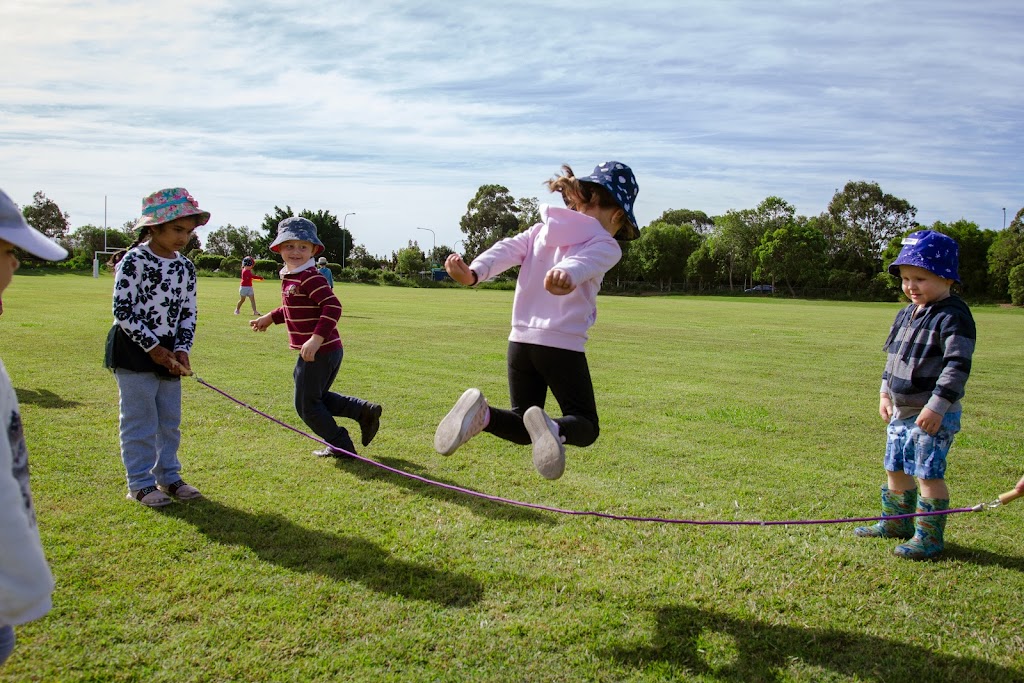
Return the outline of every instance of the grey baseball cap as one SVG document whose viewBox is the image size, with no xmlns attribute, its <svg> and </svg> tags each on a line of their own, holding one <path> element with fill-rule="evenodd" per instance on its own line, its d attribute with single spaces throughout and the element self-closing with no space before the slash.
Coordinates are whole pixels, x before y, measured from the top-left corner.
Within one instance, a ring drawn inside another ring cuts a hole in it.
<svg viewBox="0 0 1024 683">
<path fill-rule="evenodd" d="M 34 228 L 28 225 L 19 209 L 6 193 L 0 190 L 0 238 L 33 255 L 40 258 L 53 261 L 61 260 L 67 257 L 67 251 L 61 246 Z"/>
</svg>

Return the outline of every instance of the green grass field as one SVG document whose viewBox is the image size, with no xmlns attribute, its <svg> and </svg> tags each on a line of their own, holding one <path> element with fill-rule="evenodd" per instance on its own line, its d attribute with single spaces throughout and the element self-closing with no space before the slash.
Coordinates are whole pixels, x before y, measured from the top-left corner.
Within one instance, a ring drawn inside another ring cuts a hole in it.
<svg viewBox="0 0 1024 683">
<path fill-rule="evenodd" d="M 19 645 L 0 675 L 1 681 L 949 681 L 954 683 L 1024 681 L 1024 502 L 987 512 L 952 516 L 943 560 L 919 564 L 891 557 L 892 541 L 854 539 L 851 524 L 812 526 L 686 526 L 574 517 L 498 504 L 417 482 L 362 462 L 315 459 L 318 444 L 255 415 L 190 379 L 183 385 L 183 475 L 208 498 L 155 511 L 126 500 L 118 444 L 116 383 L 100 362 L 110 314 L 111 277 L 19 274 L 4 296 L 0 350 L 22 404 L 41 532 L 57 585 L 51 614 L 18 629 Z M 380 402 L 385 407 L 380 434 L 360 455 L 406 472 L 499 496 L 568 509 L 701 520 L 763 520 L 854 517 L 877 515 L 885 427 L 876 411 L 884 339 L 898 305 L 736 298 L 603 297 L 587 350 L 602 418 L 602 437 L 590 449 L 569 449 L 566 475 L 551 483 L 532 470 L 529 451 L 483 434 L 446 459 L 431 449 L 434 426 L 465 388 L 478 385 L 495 405 L 506 407 L 505 354 L 512 292 L 341 285 L 345 359 L 334 389 Z M 988 501 L 1013 486 L 1024 471 L 1019 384 L 1024 376 L 1024 311 L 976 307 L 980 343 L 948 475 L 954 508 Z M 238 294 L 234 280 L 202 278 L 194 369 L 204 380 L 299 428 L 291 400 L 293 358 L 282 327 L 257 335 L 232 310 Z M 265 313 L 279 298 L 276 282 L 256 283 L 257 301 Z"/>
</svg>

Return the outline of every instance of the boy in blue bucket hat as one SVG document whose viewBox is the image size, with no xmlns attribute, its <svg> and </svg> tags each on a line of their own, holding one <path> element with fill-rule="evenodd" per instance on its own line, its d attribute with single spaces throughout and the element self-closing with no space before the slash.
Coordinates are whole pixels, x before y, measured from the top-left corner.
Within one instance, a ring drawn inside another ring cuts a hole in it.
<svg viewBox="0 0 1024 683">
<path fill-rule="evenodd" d="M 339 371 L 343 357 L 343 347 L 337 327 L 342 311 L 342 305 L 325 279 L 317 270 L 314 258 L 324 250 L 314 223 L 303 217 L 291 217 L 279 222 L 277 237 L 269 247 L 281 255 L 284 265 L 280 272 L 282 283 L 282 305 L 249 323 L 254 331 L 265 331 L 272 324 L 287 324 L 290 348 L 300 351 L 293 375 L 295 386 L 294 400 L 297 413 L 307 426 L 331 446 L 313 453 L 321 457 L 345 457 L 357 454 L 347 429 L 336 422 L 335 417 L 345 417 L 357 421 L 360 427 L 362 445 L 366 447 L 378 432 L 382 406 L 362 399 L 332 392 L 331 387 Z"/>
<path fill-rule="evenodd" d="M 884 464 L 888 483 L 881 488 L 882 517 L 918 513 L 941 512 L 949 509 L 949 494 L 945 481 L 946 457 L 956 433 L 960 430 L 961 402 L 970 370 L 976 338 L 976 326 L 967 304 L 950 289 L 959 282 L 957 241 L 933 230 L 920 230 L 905 237 L 900 254 L 887 270 L 899 277 L 910 304 L 898 313 L 884 346 L 888 355 L 881 382 L 879 414 L 888 424 Z M 943 552 L 946 515 L 883 520 L 869 527 L 857 527 L 854 532 L 859 537 L 899 538 L 909 541 L 894 548 L 894 555 L 910 559 L 931 559 Z"/>
</svg>

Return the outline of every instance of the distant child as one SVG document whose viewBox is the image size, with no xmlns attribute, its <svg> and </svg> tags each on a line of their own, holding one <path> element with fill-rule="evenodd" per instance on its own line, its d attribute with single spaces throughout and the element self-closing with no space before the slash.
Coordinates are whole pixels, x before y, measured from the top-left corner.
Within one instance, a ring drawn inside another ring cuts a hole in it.
<svg viewBox="0 0 1024 683">
<path fill-rule="evenodd" d="M 28 455 L 18 401 L 5 367 L 0 361 L 0 418 L 4 432 L 0 439 L 0 666 L 8 659 L 15 645 L 14 627 L 42 617 L 50 611 L 54 581 L 43 552 L 30 488 Z M 65 250 L 28 225 L 15 204 L 4 192 L 0 190 L 0 294 L 8 287 L 19 264 L 14 248 L 25 250 L 37 257 L 49 260 L 59 260 L 68 256 Z"/>
<path fill-rule="evenodd" d="M 328 260 L 324 257 L 320 257 L 318 260 L 318 271 L 327 281 L 329 286 L 333 291 L 334 284 L 332 271 L 328 266 Z"/>
<path fill-rule="evenodd" d="M 254 264 L 254 260 L 251 256 L 247 256 L 242 259 L 241 280 L 239 291 L 240 298 L 233 313 L 239 315 L 241 306 L 246 299 L 250 299 L 253 315 L 257 316 L 261 315 L 258 311 L 256 306 L 253 285 L 253 281 L 262 281 L 265 279 L 255 274 L 253 270 Z"/>
<path fill-rule="evenodd" d="M 630 167 L 613 160 L 596 167 L 591 175 L 577 179 L 569 166 L 562 166 L 563 174 L 546 182 L 550 191 L 561 193 L 568 209 L 541 205 L 541 222 L 513 237 L 501 240 L 467 266 L 459 254 L 448 255 L 444 268 L 455 281 L 470 286 L 493 277 L 514 266 L 521 266 L 515 290 L 507 358 L 511 410 L 490 408 L 479 389 L 469 388 L 437 426 L 433 445 L 440 454 L 449 455 L 481 430 L 517 444 L 532 444 L 533 465 L 547 479 L 558 479 L 565 469 L 565 444 L 586 447 L 598 439 L 599 427 L 595 396 L 584 348 L 589 329 L 596 320 L 596 299 L 604 274 L 621 259 L 621 249 L 616 240 L 631 240 L 640 236 L 632 209 L 639 189 Z M 543 410 L 549 387 L 563 414 L 553 421 Z"/>
<path fill-rule="evenodd" d="M 364 400 L 330 391 L 343 360 L 343 347 L 337 328 L 342 311 L 341 303 L 316 268 L 314 257 L 325 248 L 318 237 L 315 224 L 302 217 L 291 217 L 279 222 L 277 237 L 269 248 L 282 256 L 284 266 L 280 272 L 282 283 L 282 306 L 250 322 L 253 331 L 265 331 L 272 324 L 287 324 L 290 348 L 300 351 L 293 374 L 295 387 L 294 402 L 298 415 L 312 431 L 333 447 L 314 451 L 318 457 L 356 455 L 355 447 L 346 428 L 337 424 L 335 417 L 346 417 L 357 421 L 360 427 L 362 445 L 367 446 L 378 432 L 382 406 Z"/>
<path fill-rule="evenodd" d="M 929 229 L 908 234 L 898 257 L 889 267 L 889 272 L 902 278 L 902 290 L 912 303 L 898 313 L 884 346 L 888 355 L 881 381 L 879 414 L 888 424 L 884 464 L 888 484 L 880 489 L 883 517 L 915 513 L 940 512 L 949 509 L 949 495 L 945 479 L 947 453 L 960 427 L 961 404 L 971 367 L 976 338 L 975 322 L 966 303 L 950 289 L 958 281 L 958 245 L 954 239 Z M 943 551 L 946 514 L 881 521 L 869 527 L 856 527 L 856 536 L 910 539 L 893 550 L 897 556 L 910 559 L 931 559 Z"/>
<path fill-rule="evenodd" d="M 184 500 L 202 497 L 197 489 L 181 480 L 178 453 L 180 441 L 181 397 L 180 377 L 192 375 L 189 357 L 197 324 L 196 273 L 192 262 L 181 254 L 197 227 L 206 224 L 210 217 L 184 188 L 171 188 L 155 192 L 142 200 L 142 217 L 137 221 L 138 238 L 127 250 L 118 253 L 110 260 L 116 267 L 113 301 L 114 323 L 107 337 L 105 366 L 113 370 L 120 394 L 120 433 L 121 455 L 126 471 L 129 499 L 153 508 L 172 503 L 171 496 Z"/>
</svg>

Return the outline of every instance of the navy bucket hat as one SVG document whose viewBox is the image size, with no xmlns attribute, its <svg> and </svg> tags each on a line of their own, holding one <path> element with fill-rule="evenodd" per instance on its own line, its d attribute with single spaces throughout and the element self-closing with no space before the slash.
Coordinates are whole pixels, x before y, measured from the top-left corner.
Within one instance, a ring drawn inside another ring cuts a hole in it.
<svg viewBox="0 0 1024 683">
<path fill-rule="evenodd" d="M 958 266 L 959 247 L 954 239 L 944 234 L 930 230 L 922 230 L 911 233 L 904 238 L 900 254 L 887 269 L 890 274 L 899 276 L 899 265 L 905 265 L 920 267 L 939 276 L 959 283 Z"/>
<path fill-rule="evenodd" d="M 616 235 L 616 239 L 627 240 L 633 240 L 639 238 L 639 230 L 633 210 L 638 190 L 638 185 L 635 177 L 629 166 L 617 161 L 609 161 L 596 166 L 590 177 L 579 177 L 577 181 L 593 183 L 601 186 L 608 190 L 626 214 L 628 225 Z"/>
<path fill-rule="evenodd" d="M 284 242 L 294 240 L 308 241 L 314 245 L 313 256 L 317 255 L 323 251 L 325 247 L 318 237 L 316 225 L 306 218 L 298 217 L 289 217 L 279 222 L 277 236 L 270 246 L 271 251 L 280 252 L 279 245 Z"/>
</svg>

